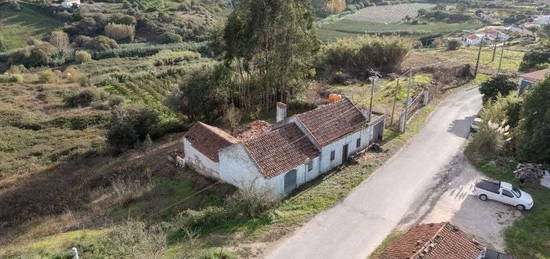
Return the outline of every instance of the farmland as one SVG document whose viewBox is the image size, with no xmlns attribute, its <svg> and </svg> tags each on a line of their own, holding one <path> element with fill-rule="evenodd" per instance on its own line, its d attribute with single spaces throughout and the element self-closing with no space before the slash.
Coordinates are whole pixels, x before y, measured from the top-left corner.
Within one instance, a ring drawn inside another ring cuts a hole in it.
<svg viewBox="0 0 550 259">
<path fill-rule="evenodd" d="M 16 11 L 9 9 L 0 8 L 0 33 L 0 38 L 2 38 L 6 41 L 8 49 L 25 47 L 28 38 L 40 38 L 46 35 L 55 29 L 61 27 L 63 23 L 55 19 L 43 14 L 32 7 L 25 5 L 21 5 L 21 11 Z"/>
<path fill-rule="evenodd" d="M 416 3 L 412 3 L 410 4 L 391 5 L 385 6 L 374 6 L 361 9 L 354 13 L 346 16 L 343 18 L 347 20 L 366 22 L 381 23 L 394 23 L 402 21 L 405 17 L 415 17 L 419 9 L 428 9 L 436 6 L 432 4 Z"/>
</svg>

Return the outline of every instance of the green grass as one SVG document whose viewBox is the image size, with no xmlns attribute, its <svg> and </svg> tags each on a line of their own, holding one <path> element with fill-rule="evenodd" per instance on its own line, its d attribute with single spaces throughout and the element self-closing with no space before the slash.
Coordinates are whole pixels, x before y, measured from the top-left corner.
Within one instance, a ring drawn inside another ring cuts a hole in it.
<svg viewBox="0 0 550 259">
<path fill-rule="evenodd" d="M 510 227 L 505 230 L 504 235 L 507 252 L 520 258 L 550 258 L 550 189 L 545 188 L 537 183 L 528 183 L 519 187 L 531 194 L 535 202 L 535 206 L 531 211 L 525 212 L 523 217 L 517 221 Z M 512 173 L 515 168 L 516 163 L 513 159 L 502 157 L 495 160 L 480 160 L 473 156 L 469 151 L 465 153 L 475 167 L 489 177 L 495 179 L 509 182 L 518 187 L 519 183 L 514 177 Z"/>
<path fill-rule="evenodd" d="M 323 24 L 318 30 L 318 36 L 321 41 L 330 41 L 345 37 L 353 37 L 364 34 L 395 34 L 410 35 L 414 37 L 418 37 L 435 34 L 443 34 L 455 32 L 459 32 L 463 30 L 476 29 L 481 27 L 483 25 L 471 22 L 454 24 L 444 23 L 434 23 L 414 25 L 402 23 L 376 23 L 343 19 L 332 23 Z"/>
<path fill-rule="evenodd" d="M 0 8 L 0 38 L 3 38 L 6 42 L 9 49 L 25 47 L 26 45 L 26 41 L 31 38 L 35 38 L 39 39 L 48 34 L 52 31 L 63 26 L 63 22 L 59 21 L 40 12 L 31 7 L 21 4 L 21 10 L 17 11 L 3 8 Z"/>
</svg>

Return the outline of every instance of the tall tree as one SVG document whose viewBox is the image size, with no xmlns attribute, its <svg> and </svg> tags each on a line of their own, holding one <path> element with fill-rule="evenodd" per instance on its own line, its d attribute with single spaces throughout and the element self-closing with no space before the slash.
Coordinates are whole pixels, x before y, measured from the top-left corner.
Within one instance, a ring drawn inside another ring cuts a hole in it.
<svg viewBox="0 0 550 259">
<path fill-rule="evenodd" d="M 52 45 L 56 47 L 61 53 L 65 52 L 69 47 L 69 38 L 68 36 L 65 32 L 61 31 L 53 31 L 50 36 L 49 41 Z"/>
<path fill-rule="evenodd" d="M 248 89 L 237 89 L 237 93 L 246 99 L 250 99 L 254 95 L 261 95 L 261 102 L 266 109 L 272 107 L 275 101 L 287 101 L 289 97 L 303 90 L 304 86 L 303 82 L 308 76 L 312 67 L 312 59 L 319 46 L 315 31 L 314 16 L 310 0 L 244 0 L 229 17 L 224 31 L 225 51 L 225 65 L 236 67 L 241 79 L 254 78 L 255 84 L 253 93 Z"/>
</svg>

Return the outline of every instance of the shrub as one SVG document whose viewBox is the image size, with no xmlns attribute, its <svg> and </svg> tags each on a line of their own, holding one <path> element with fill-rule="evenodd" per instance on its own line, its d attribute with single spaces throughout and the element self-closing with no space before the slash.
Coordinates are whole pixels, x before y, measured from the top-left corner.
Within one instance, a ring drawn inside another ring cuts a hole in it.
<svg viewBox="0 0 550 259">
<path fill-rule="evenodd" d="M 124 103 L 124 98 L 122 96 L 116 95 L 110 95 L 108 101 L 110 107 L 113 108 L 120 105 Z"/>
<path fill-rule="evenodd" d="M 111 248 L 108 253 L 115 258 L 161 258 L 167 247 L 167 242 L 166 238 L 167 232 L 167 228 L 161 224 L 148 226 L 144 222 L 134 221 L 129 221 L 124 225 L 117 228 L 113 231 L 109 233 L 107 237 L 103 240 L 106 244 L 106 246 Z"/>
<path fill-rule="evenodd" d="M 69 47 L 69 38 L 67 34 L 65 32 L 61 31 L 54 31 L 50 34 L 49 41 L 53 46 L 54 46 L 61 52 L 62 52 L 66 51 Z"/>
<path fill-rule="evenodd" d="M 135 28 L 134 25 L 119 24 L 109 23 L 110 24 L 106 25 L 104 29 L 105 35 L 109 37 L 118 41 L 123 40 L 133 41 L 135 32 Z"/>
<path fill-rule="evenodd" d="M 40 72 L 39 73 L 39 81 L 42 83 L 52 83 L 57 82 L 58 78 L 57 74 L 53 71 L 51 69 L 47 69 Z"/>
<path fill-rule="evenodd" d="M 3 52 L 7 50 L 8 48 L 7 42 L 5 41 L 3 37 L 0 37 L 0 52 Z"/>
<path fill-rule="evenodd" d="M 550 78 L 547 78 L 546 80 L 538 84 L 524 97 L 523 108 L 520 115 L 521 119 L 517 131 L 518 135 L 517 146 L 518 158 L 523 161 L 547 163 L 550 162 Z"/>
<path fill-rule="evenodd" d="M 447 43 L 447 50 L 448 50 L 452 51 L 457 50 L 462 46 L 462 42 L 460 40 L 456 39 L 449 39 Z"/>
<path fill-rule="evenodd" d="M 165 32 L 159 36 L 159 39 L 160 43 L 166 44 L 171 43 L 179 43 L 183 41 L 182 37 L 179 35 L 175 33 L 169 32 Z"/>
<path fill-rule="evenodd" d="M 524 56 L 522 61 L 519 67 L 519 71 L 530 71 L 536 69 L 538 65 L 550 63 L 550 41 L 547 41 L 534 48 L 530 49 Z"/>
<path fill-rule="evenodd" d="M 106 97 L 106 93 L 102 90 L 95 88 L 89 88 L 85 89 L 80 91 L 80 92 L 67 96 L 64 100 L 65 105 L 69 107 L 84 107 L 88 106 L 93 102 L 101 100 L 104 100 Z"/>
<path fill-rule="evenodd" d="M 108 133 L 107 140 L 110 146 L 117 152 L 132 148 L 145 139 L 147 135 L 152 135 L 152 133 L 159 124 L 159 116 L 157 112 L 145 106 L 131 106 L 123 108 L 120 107 L 113 110 L 111 126 Z"/>
<path fill-rule="evenodd" d="M 368 70 L 373 69 L 383 72 L 395 72 L 400 66 L 406 56 L 411 49 L 413 44 L 411 40 L 398 37 L 374 37 L 365 36 L 361 37 L 344 39 L 325 45 L 321 50 L 317 59 L 317 71 L 320 71 L 320 75 L 330 79 L 330 74 L 339 71 L 344 72 L 357 77 L 363 77 L 367 76 Z"/>
<path fill-rule="evenodd" d="M 504 150 L 505 145 L 509 139 L 509 127 L 504 124 L 506 123 L 499 124 L 489 121 L 483 123 L 479 129 L 473 136 L 472 141 L 468 147 L 472 151 L 476 154 L 479 158 L 484 159 L 492 158 L 502 153 Z"/>
<path fill-rule="evenodd" d="M 490 100 L 496 100 L 498 96 L 508 96 L 510 93 L 518 88 L 518 84 L 516 82 L 511 76 L 501 74 L 493 77 L 487 81 L 482 83 L 479 90 L 483 96 L 483 102 L 485 103 Z"/>
<path fill-rule="evenodd" d="M 91 87 L 92 85 L 90 80 L 87 76 L 83 76 L 79 78 L 79 85 L 82 87 Z"/>
<path fill-rule="evenodd" d="M 91 54 L 85 51 L 81 50 L 77 51 L 76 50 L 75 57 L 75 62 L 76 62 L 80 64 L 86 63 L 92 61 L 92 59 Z"/>
<path fill-rule="evenodd" d="M 91 40 L 90 40 L 86 46 L 86 47 L 90 49 L 102 51 L 103 50 L 108 50 L 115 49 L 119 48 L 119 47 L 115 40 L 111 39 L 107 37 L 103 36 L 99 36 L 95 37 Z"/>
</svg>

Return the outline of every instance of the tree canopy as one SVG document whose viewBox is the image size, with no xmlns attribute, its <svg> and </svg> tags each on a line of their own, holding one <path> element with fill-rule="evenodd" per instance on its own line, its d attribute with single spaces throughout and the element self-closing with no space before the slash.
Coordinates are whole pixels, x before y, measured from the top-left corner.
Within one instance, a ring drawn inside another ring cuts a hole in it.
<svg viewBox="0 0 550 259">
<path fill-rule="evenodd" d="M 518 84 L 508 75 L 501 74 L 495 76 L 489 80 L 481 84 L 479 91 L 483 94 L 483 102 L 485 103 L 491 100 L 496 100 L 499 95 L 506 96 L 518 88 Z"/>
</svg>

